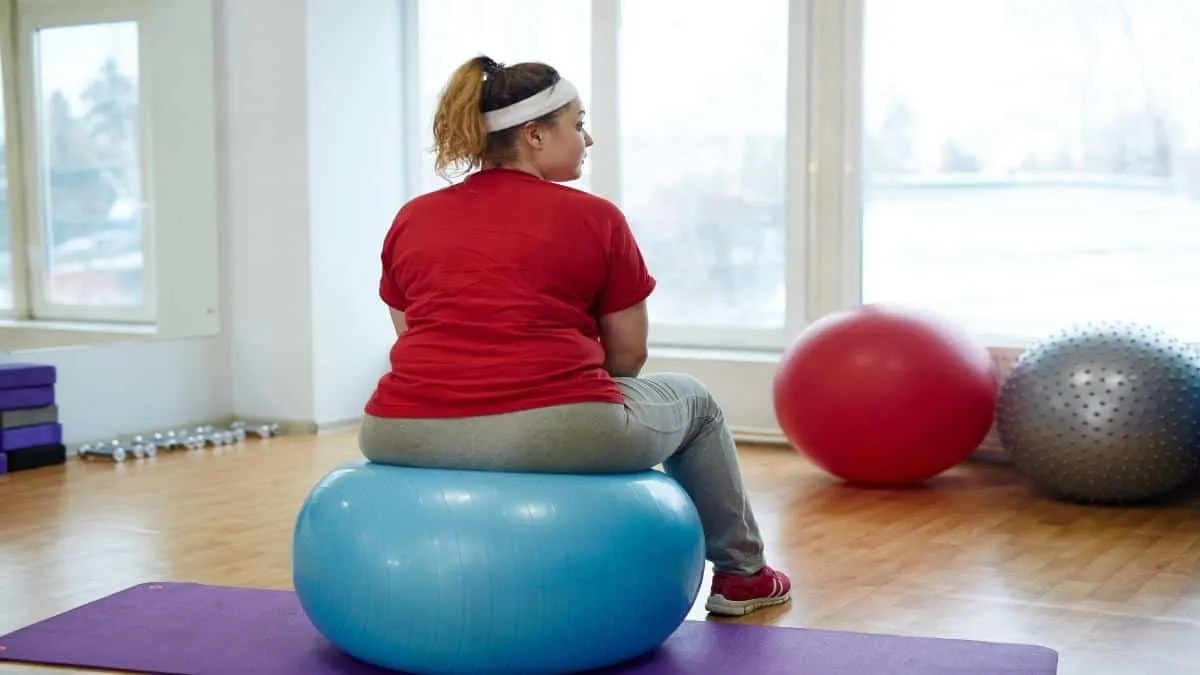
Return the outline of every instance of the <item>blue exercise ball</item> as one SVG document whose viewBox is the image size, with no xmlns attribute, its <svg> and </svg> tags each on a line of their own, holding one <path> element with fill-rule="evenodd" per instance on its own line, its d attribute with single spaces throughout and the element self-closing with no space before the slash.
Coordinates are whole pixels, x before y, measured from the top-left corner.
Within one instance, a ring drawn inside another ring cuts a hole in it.
<svg viewBox="0 0 1200 675">
<path fill-rule="evenodd" d="M 419 673 L 557 673 L 606 667 L 652 651 L 681 625 L 699 593 L 705 565 L 704 534 L 693 502 L 678 484 L 661 472 L 597 475 L 536 474 L 408 468 L 362 462 L 337 467 L 318 482 L 299 510 L 293 538 L 293 581 L 300 605 L 320 634 L 351 657 L 386 668 Z"/>
</svg>

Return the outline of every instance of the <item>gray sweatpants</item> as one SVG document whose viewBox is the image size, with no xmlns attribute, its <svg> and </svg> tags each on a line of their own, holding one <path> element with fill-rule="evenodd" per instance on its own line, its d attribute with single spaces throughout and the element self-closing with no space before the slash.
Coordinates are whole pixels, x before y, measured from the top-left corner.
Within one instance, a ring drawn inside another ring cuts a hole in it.
<svg viewBox="0 0 1200 675">
<path fill-rule="evenodd" d="M 707 556 L 715 570 L 753 574 L 764 566 L 762 538 L 745 491 L 733 439 L 721 409 L 706 387 L 696 377 L 680 374 L 651 374 L 636 378 L 620 378 L 616 380 L 625 398 L 625 404 L 580 403 L 485 417 L 450 419 L 397 419 L 366 416 L 360 429 L 360 446 L 366 458 L 375 463 L 435 468 L 556 473 L 614 473 L 643 471 L 660 465 L 689 493 L 698 510 L 706 537 Z"/>
</svg>

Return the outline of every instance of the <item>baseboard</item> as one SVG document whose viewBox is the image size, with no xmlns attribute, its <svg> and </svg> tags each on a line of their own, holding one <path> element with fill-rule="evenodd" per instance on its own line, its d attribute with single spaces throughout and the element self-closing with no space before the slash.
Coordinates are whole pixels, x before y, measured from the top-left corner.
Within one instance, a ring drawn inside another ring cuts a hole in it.
<svg viewBox="0 0 1200 675">
<path fill-rule="evenodd" d="M 279 435 L 295 436 L 304 435 L 315 435 L 318 431 L 318 427 L 316 423 L 312 421 L 304 421 L 294 420 L 292 421 L 284 421 L 276 422 L 279 426 Z"/>
<path fill-rule="evenodd" d="M 790 446 L 790 443 L 780 430 L 776 429 L 739 426 L 730 426 L 735 442 L 760 445 L 769 445 Z"/>
<path fill-rule="evenodd" d="M 362 420 L 362 416 L 356 416 L 351 418 L 315 423 L 314 425 L 314 433 L 319 434 L 331 433 L 345 431 L 358 428 Z"/>
<path fill-rule="evenodd" d="M 791 448 L 791 444 L 779 429 L 732 426 L 731 430 L 736 442 L 748 444 L 778 446 Z M 1011 463 L 1011 459 L 1000 443 L 993 431 L 980 445 L 969 459 L 998 462 L 1007 464 Z"/>
<path fill-rule="evenodd" d="M 1011 457 L 1001 444 L 994 430 L 976 450 L 972 457 L 976 459 L 998 462 L 1008 464 L 1012 463 Z"/>
</svg>

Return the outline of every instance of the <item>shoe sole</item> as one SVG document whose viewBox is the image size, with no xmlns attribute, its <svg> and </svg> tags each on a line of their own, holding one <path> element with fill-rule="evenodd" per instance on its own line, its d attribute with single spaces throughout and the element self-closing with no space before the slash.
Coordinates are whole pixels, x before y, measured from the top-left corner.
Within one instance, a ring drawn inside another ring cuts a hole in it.
<svg viewBox="0 0 1200 675">
<path fill-rule="evenodd" d="M 762 609 L 786 603 L 791 599 L 790 592 L 781 596 L 766 598 L 759 598 L 743 601 L 730 601 L 719 595 L 710 597 L 705 606 L 706 610 L 711 613 L 726 616 L 743 616 Z"/>
</svg>

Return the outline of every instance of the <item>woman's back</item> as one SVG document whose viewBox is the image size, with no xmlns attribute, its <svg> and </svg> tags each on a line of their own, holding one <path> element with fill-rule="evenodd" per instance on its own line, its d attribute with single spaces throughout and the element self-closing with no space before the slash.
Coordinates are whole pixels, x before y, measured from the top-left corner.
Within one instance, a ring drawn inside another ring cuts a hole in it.
<svg viewBox="0 0 1200 675">
<path fill-rule="evenodd" d="M 499 168 L 477 172 L 459 184 L 414 199 L 399 212 L 384 242 L 380 294 L 386 304 L 404 313 L 408 328 L 391 351 L 391 369 L 367 404 L 369 415 L 427 418 L 487 415 L 547 406 L 590 401 L 621 403 L 622 396 L 604 368 L 605 352 L 599 340 L 598 316 L 640 302 L 654 286 L 620 210 L 604 199 L 515 170 Z"/>
</svg>

